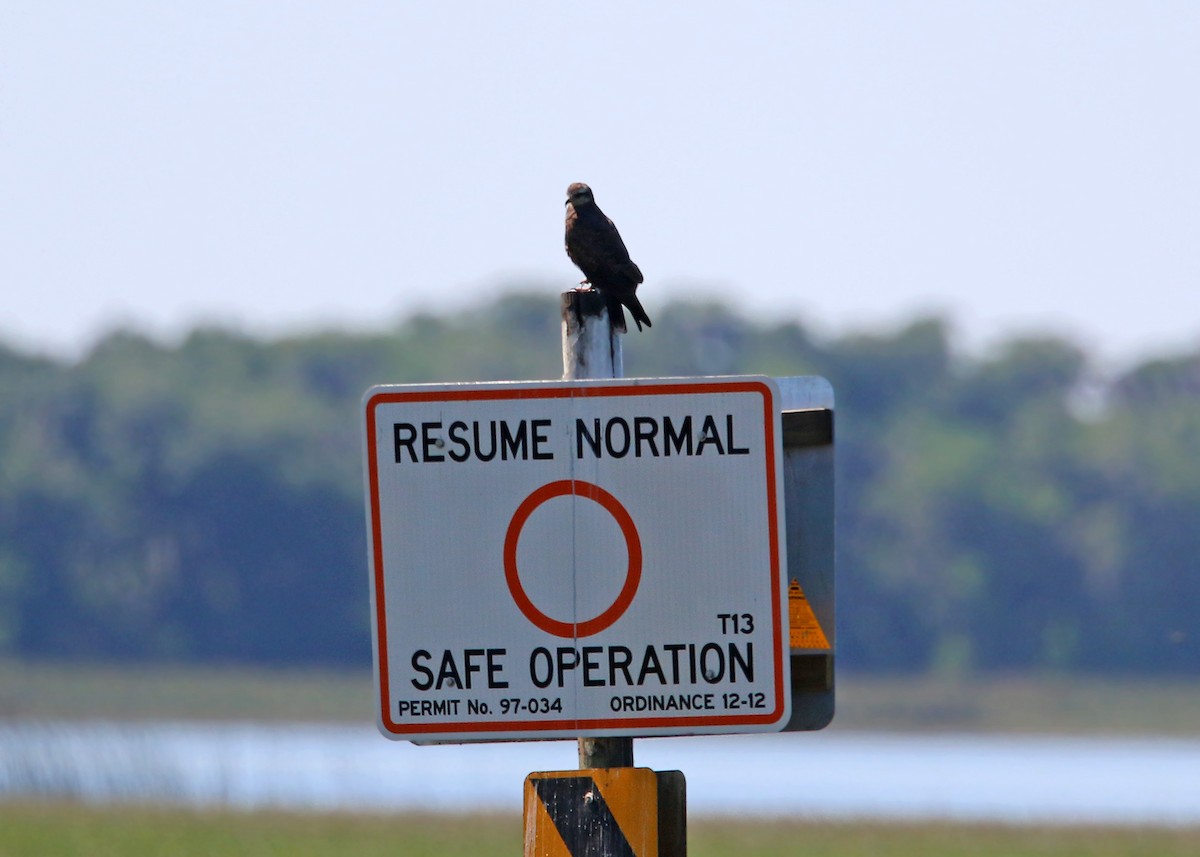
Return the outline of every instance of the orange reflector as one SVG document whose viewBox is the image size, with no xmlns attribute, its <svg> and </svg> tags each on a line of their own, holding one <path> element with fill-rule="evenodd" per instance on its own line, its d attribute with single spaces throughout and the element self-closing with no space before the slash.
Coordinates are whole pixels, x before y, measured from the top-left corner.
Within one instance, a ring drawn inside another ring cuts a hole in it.
<svg viewBox="0 0 1200 857">
<path fill-rule="evenodd" d="M 790 584 L 788 592 L 790 639 L 790 647 L 794 649 L 808 649 L 829 650 L 831 646 L 818 621 L 798 581 L 794 578 Z"/>
</svg>

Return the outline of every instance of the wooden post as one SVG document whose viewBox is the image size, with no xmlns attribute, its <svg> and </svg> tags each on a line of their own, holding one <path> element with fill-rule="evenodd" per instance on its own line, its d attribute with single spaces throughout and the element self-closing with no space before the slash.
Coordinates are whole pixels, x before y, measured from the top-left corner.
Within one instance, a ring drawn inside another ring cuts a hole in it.
<svg viewBox="0 0 1200 857">
<path fill-rule="evenodd" d="M 604 297 L 597 290 L 573 290 L 562 293 L 563 380 L 623 378 L 623 365 L 620 336 L 612 328 Z M 633 738 L 580 738 L 578 742 L 579 767 L 585 769 L 596 768 L 633 767 Z"/>
</svg>

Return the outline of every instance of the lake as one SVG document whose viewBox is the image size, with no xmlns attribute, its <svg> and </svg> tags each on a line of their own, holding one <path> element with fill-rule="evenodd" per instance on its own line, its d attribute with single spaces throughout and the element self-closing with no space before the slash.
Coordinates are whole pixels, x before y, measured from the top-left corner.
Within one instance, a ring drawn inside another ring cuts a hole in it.
<svg viewBox="0 0 1200 857">
<path fill-rule="evenodd" d="M 681 769 L 687 778 L 689 812 L 694 815 L 753 814 L 817 818 L 934 819 L 1015 823 L 1200 825 L 1200 740 L 947 734 L 911 735 L 833 731 L 802 734 L 643 739 L 635 741 L 635 763 L 658 770 Z M 576 768 L 575 742 L 419 746 L 388 741 L 366 725 L 16 722 L 0 722 L 0 798 L 68 797 L 90 802 L 134 801 L 255 809 L 273 807 L 296 809 L 386 811 L 418 810 L 520 812 L 523 780 L 529 772 Z"/>
</svg>

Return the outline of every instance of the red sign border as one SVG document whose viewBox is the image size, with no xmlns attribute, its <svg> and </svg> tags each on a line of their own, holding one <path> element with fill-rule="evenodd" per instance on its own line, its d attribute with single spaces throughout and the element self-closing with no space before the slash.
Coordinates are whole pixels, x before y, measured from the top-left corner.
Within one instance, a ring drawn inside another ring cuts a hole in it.
<svg viewBox="0 0 1200 857">
<path fill-rule="evenodd" d="M 600 730 L 613 735 L 644 729 L 664 729 L 693 726 L 785 725 L 783 718 L 789 698 L 783 676 L 789 653 L 783 646 L 782 591 L 777 472 L 776 405 L 774 389 L 762 380 L 746 378 L 733 381 L 711 380 L 684 380 L 659 383 L 647 379 L 575 383 L 545 382 L 546 386 L 499 383 L 464 384 L 461 388 L 430 384 L 427 390 L 419 384 L 400 390 L 384 388 L 364 399 L 375 610 L 375 636 L 379 691 L 379 722 L 389 735 L 399 738 L 470 740 L 475 733 L 529 733 L 532 741 L 542 732 L 592 732 Z M 773 633 L 772 640 L 776 656 L 774 679 L 776 706 L 772 711 L 759 714 L 705 715 L 683 718 L 661 717 L 569 719 L 525 721 L 466 721 L 457 723 L 397 724 L 391 717 L 381 510 L 379 498 L 376 410 L 380 405 L 404 402 L 445 402 L 676 395 L 694 395 L 708 393 L 757 393 L 762 396 L 766 469 Z"/>
</svg>

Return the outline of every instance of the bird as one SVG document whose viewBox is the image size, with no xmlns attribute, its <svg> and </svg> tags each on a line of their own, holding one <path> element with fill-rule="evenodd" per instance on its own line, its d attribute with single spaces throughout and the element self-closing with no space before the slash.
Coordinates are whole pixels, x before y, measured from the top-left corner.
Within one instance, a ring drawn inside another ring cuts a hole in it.
<svg viewBox="0 0 1200 857">
<path fill-rule="evenodd" d="M 629 308 L 640 332 L 644 327 L 652 327 L 651 321 L 636 295 L 637 286 L 644 281 L 642 272 L 632 260 L 615 225 L 596 204 L 591 188 L 586 183 L 574 182 L 567 189 L 565 228 L 565 244 L 567 255 L 586 277 L 580 285 L 588 284 L 602 293 L 606 300 L 612 327 L 621 332 L 628 332 L 623 307 Z"/>
</svg>

